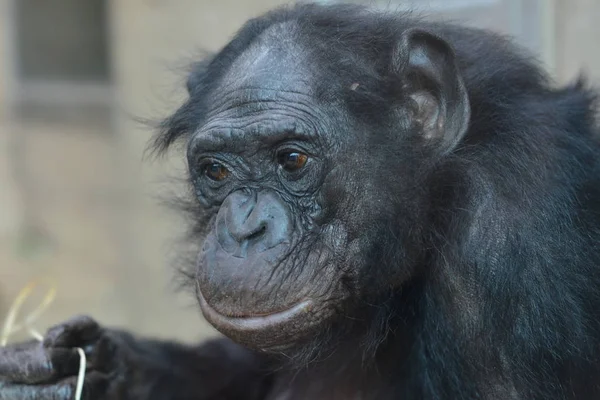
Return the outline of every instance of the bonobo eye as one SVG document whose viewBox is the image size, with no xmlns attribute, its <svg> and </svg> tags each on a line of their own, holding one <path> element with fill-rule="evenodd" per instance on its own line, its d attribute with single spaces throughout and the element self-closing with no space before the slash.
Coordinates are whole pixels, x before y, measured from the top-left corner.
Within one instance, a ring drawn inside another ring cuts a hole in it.
<svg viewBox="0 0 600 400">
<path fill-rule="evenodd" d="M 296 171 L 304 167 L 308 160 L 308 156 L 303 153 L 295 151 L 285 151 L 278 154 L 278 162 L 286 171 L 291 172 Z"/>
<path fill-rule="evenodd" d="M 229 176 L 229 170 L 223 165 L 217 162 L 211 162 L 205 166 L 204 171 L 205 175 L 210 179 L 214 181 L 221 181 Z"/>
</svg>

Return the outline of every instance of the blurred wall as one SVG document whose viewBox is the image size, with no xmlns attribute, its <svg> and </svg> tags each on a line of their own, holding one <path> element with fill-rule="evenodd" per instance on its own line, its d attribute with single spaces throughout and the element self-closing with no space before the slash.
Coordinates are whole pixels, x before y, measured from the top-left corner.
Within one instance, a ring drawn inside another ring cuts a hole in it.
<svg viewBox="0 0 600 400">
<path fill-rule="evenodd" d="M 109 95 L 110 115 L 99 111 L 97 102 L 105 101 L 104 95 L 95 97 L 88 108 L 81 107 L 77 93 L 60 85 L 50 95 L 72 101 L 55 109 L 23 113 L 14 112 L 15 93 L 9 61 L 14 55 L 14 37 L 6 36 L 10 24 L 8 0 L 0 1 L 0 110 L 0 134 L 0 315 L 22 286 L 32 279 L 51 278 L 59 287 L 59 297 L 40 323 L 41 328 L 78 313 L 89 313 L 104 323 L 126 327 L 148 335 L 194 340 L 201 336 L 214 333 L 201 319 L 190 294 L 174 295 L 173 271 L 167 267 L 174 238 L 184 225 L 178 217 L 158 203 L 155 194 L 165 193 L 176 184 L 170 177 L 180 175 L 183 168 L 181 152 L 160 162 L 143 161 L 144 149 L 153 130 L 130 117 L 159 118 L 177 106 L 182 97 L 187 64 L 205 50 L 214 50 L 223 45 L 245 20 L 282 2 L 274 0 L 233 1 L 193 0 L 108 0 L 108 41 L 110 48 L 110 78 L 104 89 Z M 550 60 L 560 81 L 571 80 L 582 67 L 600 82 L 600 54 L 593 50 L 600 37 L 600 2 L 593 0 L 557 0 L 555 9 L 542 20 L 552 28 L 551 48 L 541 49 Z"/>
<path fill-rule="evenodd" d="M 561 0 L 556 3 L 556 48 L 555 53 L 558 76 L 560 80 L 571 80 L 583 71 L 596 84 L 600 83 L 600 36 L 600 0 Z"/>
<path fill-rule="evenodd" d="M 8 0 L 0 0 L 0 59 L 3 60 L 8 56 L 7 44 L 9 39 L 7 33 L 9 29 L 7 26 L 8 4 Z M 6 81 L 9 75 L 7 69 L 8 63 L 4 62 L 0 62 L 0 118 L 4 117 L 4 113 L 6 109 L 5 103 L 6 93 Z"/>
</svg>

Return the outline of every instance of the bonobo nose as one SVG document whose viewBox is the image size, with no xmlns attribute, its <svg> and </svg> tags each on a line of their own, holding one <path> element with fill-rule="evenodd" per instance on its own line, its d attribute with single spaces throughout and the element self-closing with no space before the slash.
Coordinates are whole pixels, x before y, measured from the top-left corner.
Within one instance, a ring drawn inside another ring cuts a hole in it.
<svg viewBox="0 0 600 400">
<path fill-rule="evenodd" d="M 232 193 L 226 198 L 217 215 L 216 227 L 218 240 L 223 249 L 227 252 L 237 257 L 246 257 L 249 252 L 262 252 L 289 240 L 292 232 L 292 221 L 289 209 L 280 196 L 271 191 L 255 192 L 244 191 L 240 190 Z"/>
</svg>

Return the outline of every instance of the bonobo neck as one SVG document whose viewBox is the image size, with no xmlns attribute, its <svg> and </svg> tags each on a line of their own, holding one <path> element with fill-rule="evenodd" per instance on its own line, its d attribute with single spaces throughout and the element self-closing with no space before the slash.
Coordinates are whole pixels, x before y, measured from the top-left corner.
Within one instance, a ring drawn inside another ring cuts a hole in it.
<svg viewBox="0 0 600 400">
<path fill-rule="evenodd" d="M 399 394 L 412 392 L 407 388 L 411 387 L 410 366 L 411 340 L 403 333 L 399 334 L 391 331 L 377 348 L 374 354 L 369 354 L 370 349 L 366 348 L 366 343 L 348 342 L 341 345 L 325 359 L 309 363 L 303 368 L 291 369 L 279 374 L 276 379 L 273 395 L 269 400 L 303 400 L 307 399 L 316 400 L 379 400 L 396 399 Z M 362 351 L 358 351 L 359 346 L 363 346 Z"/>
<path fill-rule="evenodd" d="M 357 314 L 369 316 L 368 319 L 354 316 L 332 330 L 333 333 L 316 337 L 313 343 L 308 345 L 303 353 L 295 354 L 290 359 L 280 358 L 282 371 L 277 380 L 278 391 L 292 393 L 294 397 L 273 397 L 273 399 L 301 399 L 328 400 L 343 399 L 362 400 L 395 398 L 396 394 L 412 392 L 407 388 L 415 386 L 415 377 L 411 377 L 412 365 L 416 363 L 418 356 L 416 334 L 417 327 L 421 326 L 419 309 L 420 305 L 414 300 L 422 297 L 417 294 L 422 293 L 423 285 L 414 283 L 394 293 L 386 295 L 384 300 L 374 301 Z M 319 353 L 311 353 L 311 349 L 319 349 Z"/>
</svg>

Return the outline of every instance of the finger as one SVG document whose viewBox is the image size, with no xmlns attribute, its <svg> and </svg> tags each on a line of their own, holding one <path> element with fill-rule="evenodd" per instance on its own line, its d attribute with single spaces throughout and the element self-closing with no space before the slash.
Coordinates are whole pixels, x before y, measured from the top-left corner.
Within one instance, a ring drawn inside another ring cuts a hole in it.
<svg viewBox="0 0 600 400">
<path fill-rule="evenodd" d="M 64 347 L 68 348 L 75 347 L 83 347 L 87 344 L 96 340 L 101 336 L 102 330 L 96 321 L 89 317 L 85 316 L 78 316 L 56 326 L 50 329 L 47 333 L 43 342 L 45 347 Z"/>
<path fill-rule="evenodd" d="M 0 381 L 0 400 L 72 400 L 75 396 L 77 381 L 77 377 L 70 377 L 56 384 L 26 385 L 13 383 L 8 383 Z M 86 377 L 83 388 L 82 396 L 82 400 L 95 400 L 107 398 L 109 381 L 107 376 L 93 372 Z"/>
<path fill-rule="evenodd" d="M 76 374 L 79 368 L 80 357 L 75 349 L 46 349 L 39 343 L 31 343 L 0 348 L 0 377 L 6 381 L 31 384 L 55 381 L 63 377 Z"/>
<path fill-rule="evenodd" d="M 86 353 L 88 364 L 98 371 L 107 373 L 111 371 L 119 368 L 119 363 L 123 358 L 122 354 L 117 354 L 120 348 L 113 337 L 109 335 L 104 335 L 97 341 L 92 349 L 83 349 Z"/>
</svg>

